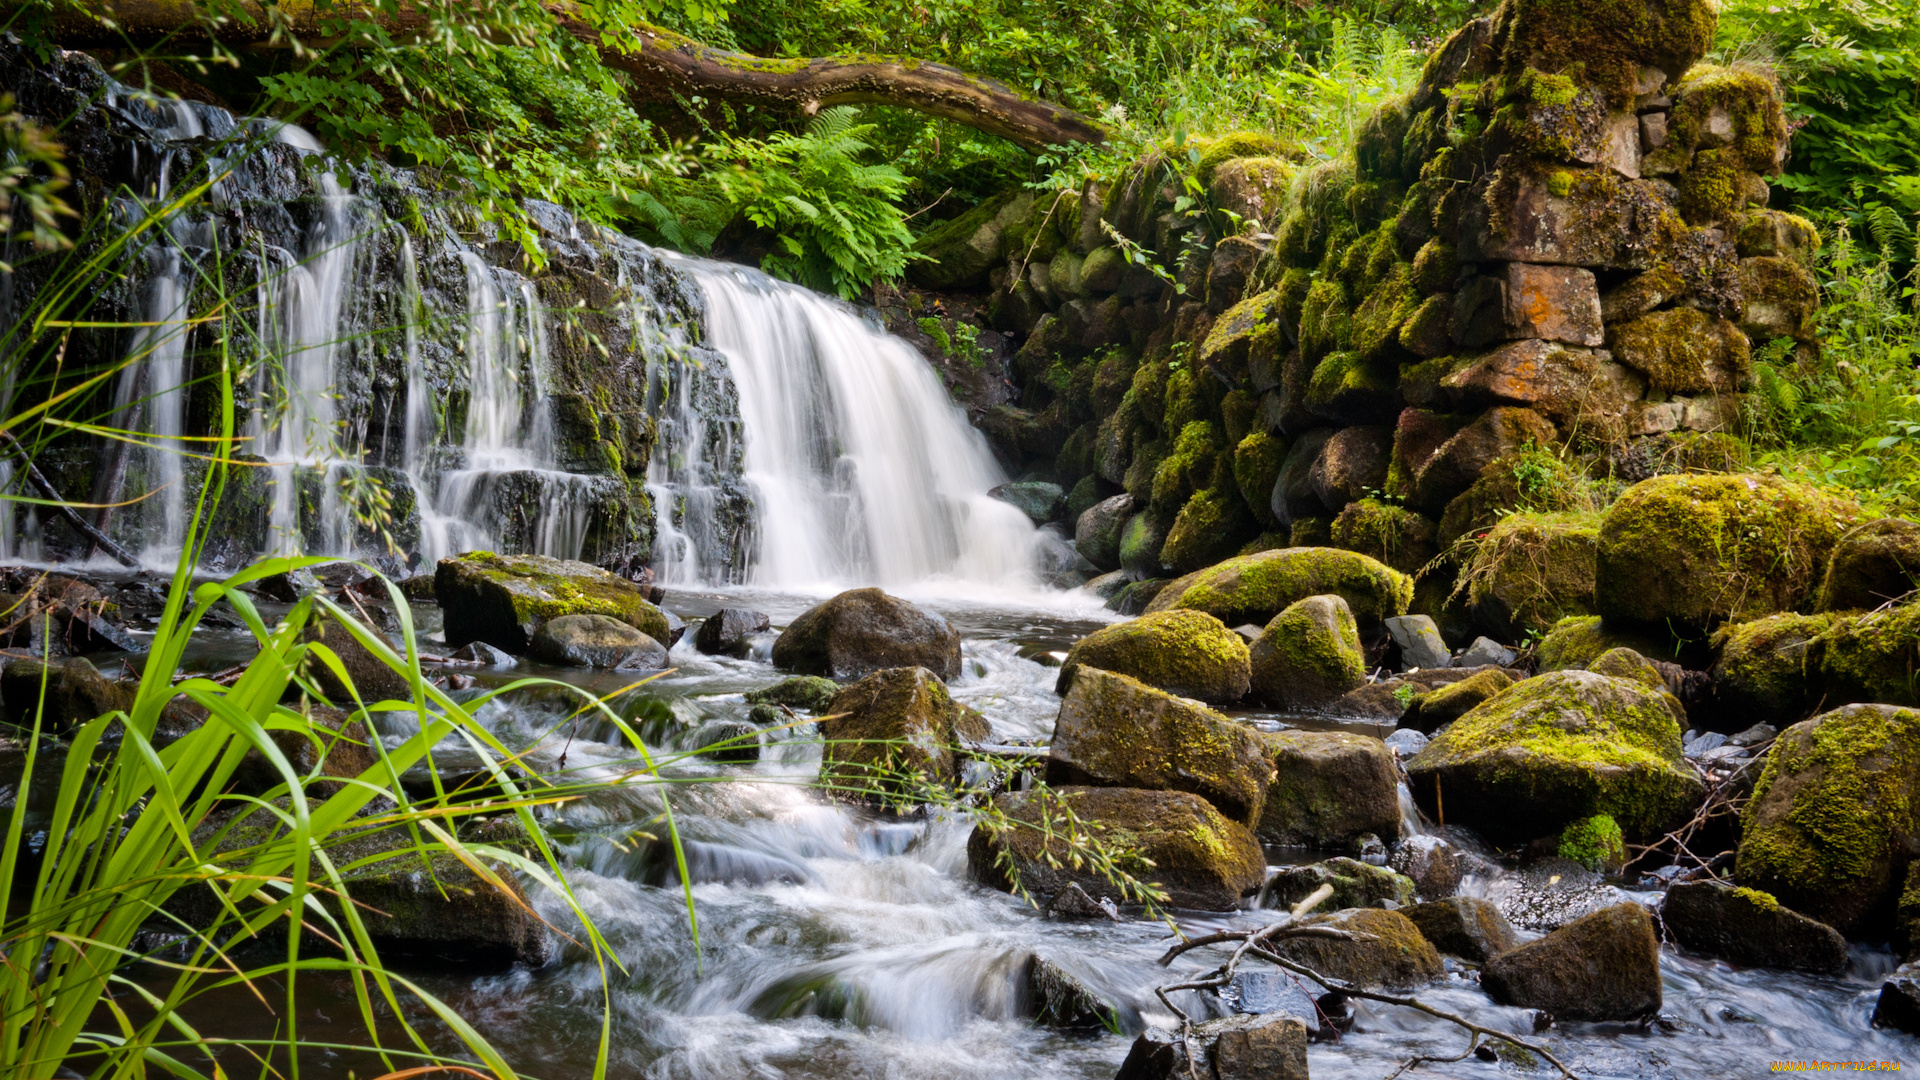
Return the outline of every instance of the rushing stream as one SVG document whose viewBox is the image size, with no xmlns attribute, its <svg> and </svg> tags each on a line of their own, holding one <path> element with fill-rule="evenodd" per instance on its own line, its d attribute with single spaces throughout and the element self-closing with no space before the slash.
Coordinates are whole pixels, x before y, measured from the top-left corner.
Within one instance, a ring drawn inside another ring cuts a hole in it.
<svg viewBox="0 0 1920 1080">
<path fill-rule="evenodd" d="M 1030 953 L 1050 958 L 1118 1005 L 1129 1023 L 1169 1023 L 1151 988 L 1219 961 L 1194 953 L 1163 970 L 1154 962 L 1172 940 L 1167 925 L 1137 917 L 1124 922 L 1059 922 L 967 878 L 963 819 L 897 820 L 832 802 L 809 788 L 819 749 L 802 730 L 769 737 L 759 764 L 719 765 L 680 756 L 665 771 L 693 781 L 672 789 L 674 817 L 688 845 L 699 931 L 695 946 L 670 856 L 647 837 L 661 835 L 658 787 L 613 783 L 547 819 L 572 864 L 568 882 L 627 970 L 612 975 L 612 1076 L 728 1078 L 1112 1078 L 1132 1034 L 1070 1034 L 1036 1026 L 1022 1013 L 1022 967 Z M 1540 1037 L 1585 1078 L 1757 1076 L 1771 1060 L 1899 1060 L 1909 1043 L 1869 1026 L 1878 983 L 1894 963 L 1891 953 L 1856 948 L 1850 974 L 1837 979 L 1755 970 L 1663 953 L 1665 1004 L 1658 1024 L 1560 1024 Z M 946 615 L 964 633 L 964 673 L 951 684 L 956 698 L 989 714 L 1002 738 L 1047 734 L 1058 703 L 1045 657 L 1110 618 L 1067 595 L 982 605 L 908 592 Z M 584 1077 L 591 1072 L 600 1016 L 600 973 L 585 950 L 565 946 L 547 967 L 488 976 L 430 975 L 423 984 L 465 1011 L 522 1071 L 547 1077 Z M 710 723 L 746 715 L 741 694 L 778 678 L 765 657 L 770 634 L 746 660 L 702 655 L 685 642 L 673 650 L 674 673 L 648 687 L 651 704 L 628 707 L 655 753 L 672 758 L 711 739 Z M 1464 1041 L 1453 1026 L 1397 1007 L 1361 1006 L 1353 1032 L 1309 1050 L 1313 1077 L 1379 1080 L 1414 1052 L 1456 1052 Z M 563 751 L 574 779 L 626 770 L 632 751 L 555 726 L 561 715 L 550 698 L 532 697 L 483 709 L 481 719 L 511 747 L 534 746 L 529 761 L 552 770 Z M 1533 1013 L 1496 1005 L 1458 967 L 1443 982 L 1415 991 L 1426 1002 L 1519 1034 L 1531 1034 Z M 738 604 L 768 610 L 778 628 L 816 600 L 810 595 L 736 589 L 670 592 L 668 605 L 689 619 Z M 313 981 L 300 1033 L 307 1042 L 350 1041 L 358 1036 L 345 988 Z M 1172 913 L 1184 933 L 1261 925 L 1276 913 L 1255 908 L 1234 914 Z M 540 673 L 611 691 L 624 677 L 525 664 L 490 681 Z M 1516 1065 L 1472 1061 L 1427 1067 L 1415 1076 L 1511 1076 Z M 331 1076 L 361 1063 L 315 1049 L 306 1061 Z M 572 928 L 566 906 L 544 893 L 537 906 L 557 927 Z M 1468 889 L 1496 899 L 1515 876 L 1469 880 Z M 1269 849 L 1274 865 L 1309 860 L 1311 853 Z M 235 998 L 230 1023 L 255 1013 Z M 1264 726 L 1288 721 L 1270 714 L 1244 714 Z M 1209 1006 L 1186 994 L 1186 1007 L 1203 1014 Z M 433 609 L 416 610 L 431 628 Z"/>
<path fill-rule="evenodd" d="M 1030 954 L 1049 958 L 1119 1005 L 1130 1025 L 1170 1021 L 1152 986 L 1218 962 L 1199 953 L 1159 968 L 1171 931 L 1161 921 L 1057 922 L 966 877 L 964 818 L 889 819 L 827 800 L 810 786 L 820 753 L 807 731 L 770 732 L 759 763 L 727 766 L 684 755 L 748 712 L 741 695 L 775 681 L 766 634 L 747 659 L 714 658 L 677 645 L 672 673 L 622 700 L 670 776 L 721 782 L 674 784 L 669 797 L 694 870 L 697 944 L 670 860 L 660 855 L 662 787 L 622 779 L 633 753 L 603 731 L 574 729 L 551 695 L 524 693 L 483 708 L 480 719 L 536 767 L 609 781 L 547 819 L 570 863 L 569 883 L 626 970 L 610 974 L 614 1077 L 1109 1078 L 1125 1055 L 1131 1034 L 1062 1034 L 1025 1020 L 1021 971 Z M 632 363 L 616 376 L 641 388 L 658 443 L 645 470 L 653 557 L 674 611 L 692 620 L 728 604 L 768 611 L 777 629 L 837 588 L 878 584 L 943 612 L 964 634 L 965 663 L 953 696 L 989 716 L 999 740 L 1046 739 L 1059 704 L 1048 657 L 1110 619 L 1092 598 L 1037 585 L 1059 542 L 987 492 L 1007 478 L 919 355 L 847 306 L 738 267 L 666 255 L 537 207 L 542 234 L 577 269 L 626 292 L 618 325 Z M 561 329 L 537 281 L 436 215 L 425 229 L 398 224 L 405 177 L 357 173 L 351 188 L 322 168 L 293 186 L 309 206 L 259 249 L 259 337 L 275 362 L 259 366 L 248 436 L 271 485 L 263 551 L 365 553 L 341 494 L 372 468 L 413 495 L 412 547 L 428 560 L 482 546 L 591 557 L 610 486 L 629 499 L 628 480 L 569 461 L 556 427 Z M 1823 980 L 1664 955 L 1665 1013 L 1653 1026 L 1563 1024 L 1542 1036 L 1586 1077 L 1757 1075 L 1774 1059 L 1898 1059 L 1908 1044 L 1867 1022 L 1891 953 L 1857 949 L 1849 977 Z M 123 523 L 154 566 L 178 556 L 184 529 L 180 457 L 190 266 L 214 245 L 208 222 L 184 211 L 165 222 L 164 241 L 143 249 L 142 332 L 118 393 L 124 424 L 156 435 L 129 466 L 164 496 Z M 445 972 L 425 977 L 526 1073 L 557 1078 L 590 1076 L 600 1024 L 600 970 L 571 945 L 546 967 L 478 978 Z M 1362 1007 L 1353 1033 L 1310 1051 L 1315 1078 L 1384 1077 L 1410 1054 L 1457 1050 L 1457 1029 L 1402 1009 Z M 127 105 L 161 153 L 145 163 L 150 200 L 125 212 L 136 221 L 163 202 L 184 142 L 248 128 L 216 109 Z M 358 1015 L 342 989 L 312 978 L 299 1020 L 307 1044 L 359 1042 Z M 1457 968 L 1423 998 L 1519 1034 L 1532 1031 L 1532 1013 L 1496 1006 Z M 38 558 L 37 518 L 0 508 L 0 557 Z M 236 992 L 220 1021 L 236 1034 L 272 1032 L 278 1022 Z M 1261 924 L 1275 914 L 1258 908 L 1227 915 L 1172 914 L 1184 932 Z M 306 157 L 320 148 L 295 128 L 273 128 L 256 151 Z M 482 681 L 544 673 L 610 691 L 627 678 L 525 665 Z M 314 1045 L 305 1051 L 320 1076 L 370 1068 Z M 1514 1066 L 1473 1060 L 1429 1068 L 1424 1075 L 1494 1076 Z M 543 915 L 573 930 L 565 905 L 539 892 Z M 438 611 L 416 608 L 430 652 Z M 1497 875 L 1471 884 L 1491 896 L 1508 887 Z M 245 650 L 213 632 L 205 650 Z M 404 738 L 406 721 L 389 717 L 385 738 Z M 1271 851 L 1274 864 L 1307 854 Z"/>
</svg>

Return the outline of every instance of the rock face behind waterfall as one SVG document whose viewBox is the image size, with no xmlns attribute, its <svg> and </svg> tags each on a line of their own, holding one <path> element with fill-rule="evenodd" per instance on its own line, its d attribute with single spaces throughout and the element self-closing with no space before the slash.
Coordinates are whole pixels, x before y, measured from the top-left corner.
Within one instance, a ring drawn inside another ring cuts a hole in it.
<svg viewBox="0 0 1920 1080">
<path fill-rule="evenodd" d="M 960 674 L 960 635 L 942 617 L 873 587 L 846 591 L 800 615 L 779 637 L 771 650 L 774 666 L 801 674 L 846 678 L 894 667 L 922 667 L 947 680 Z"/>
<path fill-rule="evenodd" d="M 269 550 L 345 554 L 421 550 L 432 556 L 475 547 L 537 552 L 607 563 L 654 557 L 657 492 L 678 498 L 694 486 L 705 514 L 674 541 L 695 548 L 703 565 L 736 572 L 743 564 L 753 504 L 741 478 L 739 406 L 725 357 L 702 346 L 704 298 L 681 271 L 644 244 L 581 222 L 551 203 L 523 205 L 540 261 L 462 204 L 461 193 L 380 163 L 339 166 L 300 146 L 304 138 L 204 105 L 143 97 L 110 80 L 90 56 L 66 51 L 42 63 L 0 42 L 0 92 L 13 93 L 27 117 L 61 132 L 80 217 L 140 211 L 114 194 L 123 184 L 150 205 L 164 205 L 163 185 L 223 165 L 232 171 L 212 197 L 191 204 L 140 242 L 87 289 L 88 304 L 65 317 L 101 322 L 151 322 L 150 297 L 161 279 L 180 287 L 184 311 L 231 309 L 235 322 L 265 332 L 227 335 L 228 365 L 282 371 L 284 379 L 241 382 L 232 389 L 238 422 L 266 430 L 242 445 L 212 525 L 207 561 L 216 569 L 238 566 Z M 68 498 L 108 502 L 136 497 L 165 483 L 166 458 L 70 434 L 36 453 L 37 464 Z M 222 406 L 214 328 L 205 325 L 178 339 L 177 395 L 163 385 L 120 426 L 154 431 L 160 401 L 177 407 L 182 438 L 211 436 Z M 157 497 L 111 512 L 106 531 L 125 547 L 160 558 L 177 539 Z M 0 303 L 0 324 L 13 325 L 43 294 L 62 259 L 21 260 Z M 127 333 L 79 331 L 66 343 L 66 371 L 106 370 L 128 359 Z M 62 519 L 47 516 L 35 556 L 84 557 L 85 544 Z M 324 414 L 302 425 L 277 387 L 310 380 Z M 388 492 L 387 520 L 376 528 L 353 512 L 373 480 Z M 655 457 L 698 463 L 698 470 L 648 487 Z M 188 454 L 176 487 L 196 492 L 205 466 Z M 127 377 L 163 376 L 152 360 L 130 364 Z M 17 551 L 17 532 L 0 549 Z"/>
</svg>

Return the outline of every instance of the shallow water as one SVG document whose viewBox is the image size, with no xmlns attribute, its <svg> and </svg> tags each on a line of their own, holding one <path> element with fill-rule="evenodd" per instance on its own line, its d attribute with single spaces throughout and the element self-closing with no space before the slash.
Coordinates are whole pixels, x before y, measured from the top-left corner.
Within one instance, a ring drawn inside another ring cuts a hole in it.
<svg viewBox="0 0 1920 1080">
<path fill-rule="evenodd" d="M 1131 1034 L 1066 1034 L 1034 1026 L 1021 1015 L 1021 967 L 1032 953 L 1061 964 L 1119 1007 L 1131 1028 L 1172 1021 L 1151 988 L 1218 964 L 1221 955 L 1200 950 L 1163 969 L 1154 962 L 1173 939 L 1167 925 L 1137 917 L 1121 924 L 1051 922 L 1016 898 L 972 884 L 965 872 L 966 821 L 950 815 L 904 822 L 826 801 L 808 786 L 819 758 L 804 729 L 771 737 L 759 764 L 732 767 L 674 754 L 700 745 L 703 724 L 746 715 L 741 694 L 781 678 L 765 658 L 772 634 L 745 660 L 702 656 L 686 638 L 671 654 L 676 667 L 625 708 L 673 776 L 721 782 L 679 784 L 669 797 L 689 858 L 699 935 L 696 946 L 660 820 L 660 787 L 612 782 L 547 821 L 571 865 L 569 884 L 626 969 L 611 975 L 612 1075 L 663 1078 L 1111 1078 L 1131 1043 Z M 1834 979 L 1737 969 L 1667 951 L 1662 960 L 1667 1002 L 1657 1025 L 1562 1024 L 1537 1037 L 1584 1077 L 1757 1076 L 1774 1060 L 1901 1060 L 1913 1041 L 1869 1027 L 1879 982 L 1894 961 L 1885 950 L 1857 950 L 1849 977 Z M 1001 738 L 1046 736 L 1057 704 L 1048 656 L 1112 618 L 1089 602 L 1061 597 L 1025 604 L 919 595 L 963 630 L 965 663 L 952 693 L 989 716 Z M 477 978 L 442 972 L 421 982 L 462 1010 L 525 1073 L 558 1078 L 591 1075 L 602 1006 L 599 972 L 584 949 L 567 945 L 547 967 Z M 1465 1042 L 1457 1028 L 1402 1008 L 1363 1004 L 1352 1034 L 1309 1051 L 1314 1078 L 1384 1078 L 1413 1053 L 1457 1053 Z M 529 694 L 483 709 L 482 720 L 540 769 L 554 769 L 562 751 L 576 778 L 618 779 L 633 757 L 603 730 L 566 726 L 555 695 Z M 1532 1013 L 1493 1005 L 1465 970 L 1453 970 L 1443 982 L 1417 992 L 1424 1001 L 1519 1035 L 1532 1032 Z M 362 1039 L 344 988 L 317 981 L 302 990 L 301 1038 L 312 1043 Z M 819 598 L 745 591 L 669 594 L 668 606 L 692 622 L 721 606 L 753 606 L 782 626 Z M 484 683 L 539 673 L 609 692 L 629 677 L 525 665 L 480 676 Z M 1253 910 L 1229 914 L 1173 913 L 1183 933 L 1262 924 L 1275 913 Z M 1470 1060 L 1426 1067 L 1415 1075 L 1470 1077 L 1510 1075 L 1518 1065 Z M 535 906 L 559 928 L 577 927 L 562 901 L 540 892 Z M 360 1063 L 313 1048 L 310 1063 L 335 1076 Z M 240 1019 L 253 1007 L 235 999 L 226 1022 L 270 1032 L 269 1018 Z M 1199 1015 L 1220 1008 L 1189 993 L 1183 1006 Z M 420 610 L 431 650 L 433 612 Z M 398 738 L 408 725 L 394 717 L 387 737 Z M 1289 718 L 1253 713 L 1263 726 Z M 1301 856 L 1274 850 L 1276 863 Z"/>
</svg>

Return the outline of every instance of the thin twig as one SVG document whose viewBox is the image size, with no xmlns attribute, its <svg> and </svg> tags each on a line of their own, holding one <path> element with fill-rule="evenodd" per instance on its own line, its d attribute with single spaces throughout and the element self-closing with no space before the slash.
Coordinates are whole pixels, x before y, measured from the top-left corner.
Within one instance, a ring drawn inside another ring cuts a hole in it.
<svg viewBox="0 0 1920 1080">
<path fill-rule="evenodd" d="M 0 429 L 0 440 L 4 440 L 19 456 L 31 481 L 68 523 L 94 544 L 124 566 L 136 569 L 142 568 L 140 561 L 79 515 L 35 465 L 31 457 L 10 431 Z"/>
</svg>

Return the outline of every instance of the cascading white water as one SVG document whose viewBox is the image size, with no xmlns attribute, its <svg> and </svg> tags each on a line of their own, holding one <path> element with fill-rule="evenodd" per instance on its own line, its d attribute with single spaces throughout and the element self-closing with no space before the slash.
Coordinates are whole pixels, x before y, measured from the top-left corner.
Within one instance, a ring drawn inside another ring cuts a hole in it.
<svg viewBox="0 0 1920 1080">
<path fill-rule="evenodd" d="M 987 494 L 1005 478 L 982 437 L 953 403 L 925 361 L 905 342 L 869 326 L 845 305 L 750 270 L 709 261 L 682 261 L 706 293 L 708 342 L 726 356 L 738 391 L 745 436 L 746 476 L 755 493 L 759 538 L 748 580 L 764 586 L 806 588 L 840 584 L 906 585 L 936 579 L 1018 588 L 1034 585 L 1038 533 L 1021 511 Z"/>
<path fill-rule="evenodd" d="M 276 554 L 295 554 L 307 548 L 298 511 L 298 471 L 317 468 L 324 472 L 320 527 L 325 531 L 317 550 L 344 553 L 351 543 L 350 515 L 341 500 L 340 482 L 352 462 L 344 459 L 336 441 L 334 400 L 336 351 L 342 335 L 342 308 L 360 238 L 355 231 L 355 201 L 329 169 L 317 171 L 322 211 L 306 232 L 302 259 L 288 261 L 271 288 L 271 307 L 277 314 L 265 343 L 270 359 L 256 372 L 256 400 L 274 402 L 274 413 L 259 425 L 254 451 L 266 459 L 275 476 L 269 522 L 269 549 Z M 305 154 L 323 154 L 324 147 L 305 130 L 287 123 L 276 128 L 275 138 Z"/>
</svg>

